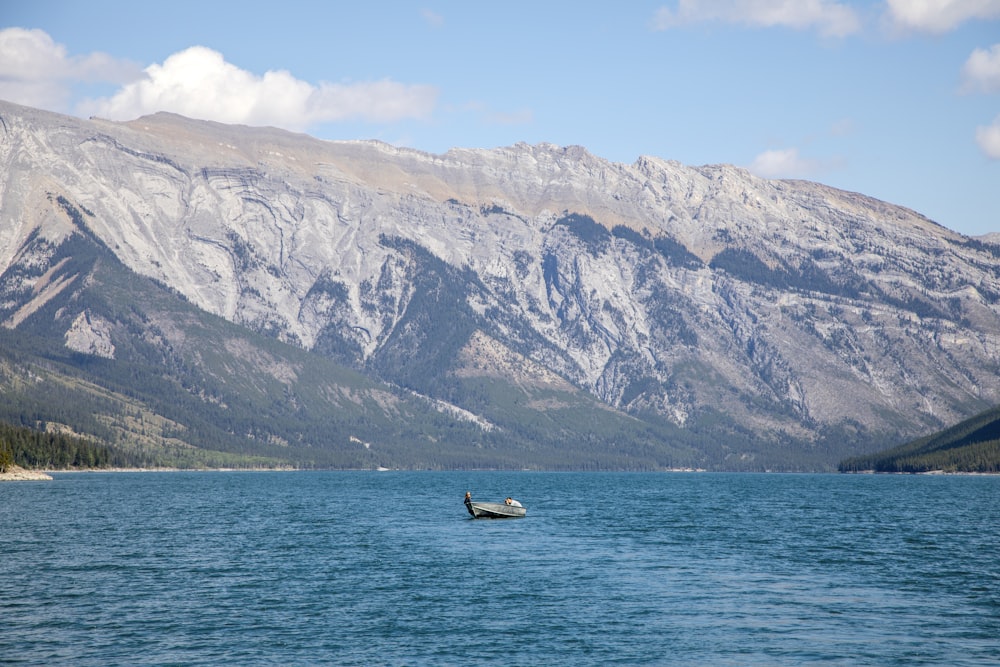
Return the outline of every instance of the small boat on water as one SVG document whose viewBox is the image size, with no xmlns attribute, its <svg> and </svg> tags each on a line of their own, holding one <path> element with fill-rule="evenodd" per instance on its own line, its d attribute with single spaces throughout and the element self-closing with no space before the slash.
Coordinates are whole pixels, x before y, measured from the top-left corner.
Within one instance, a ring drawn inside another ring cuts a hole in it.
<svg viewBox="0 0 1000 667">
<path fill-rule="evenodd" d="M 526 508 L 516 501 L 509 499 L 504 502 L 488 502 L 472 501 L 471 494 L 467 493 L 465 499 L 465 505 L 470 515 L 475 519 L 486 518 L 498 519 L 501 518 L 520 518 L 526 515 Z"/>
</svg>

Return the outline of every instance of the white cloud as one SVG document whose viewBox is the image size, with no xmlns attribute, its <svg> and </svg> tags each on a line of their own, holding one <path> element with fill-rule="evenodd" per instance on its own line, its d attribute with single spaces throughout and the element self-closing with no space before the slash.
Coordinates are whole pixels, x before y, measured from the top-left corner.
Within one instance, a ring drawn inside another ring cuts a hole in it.
<svg viewBox="0 0 1000 667">
<path fill-rule="evenodd" d="M 322 83 L 315 85 L 297 79 L 286 71 L 268 71 L 261 77 L 226 62 L 221 54 L 203 47 L 191 47 L 143 70 L 138 65 L 100 53 L 72 57 L 44 31 L 10 28 L 0 30 L 0 99 L 38 108 L 67 112 L 74 86 L 93 82 L 121 86 L 112 96 L 84 101 L 71 111 L 85 115 L 97 115 L 117 120 L 127 120 L 158 111 L 171 111 L 192 117 L 223 122 L 278 126 L 300 131 L 318 123 L 346 120 L 381 122 L 427 117 L 433 110 L 439 93 L 433 86 L 407 85 L 388 80 L 342 84 Z"/>
<path fill-rule="evenodd" d="M 978 127 L 976 131 L 976 140 L 979 147 L 985 155 L 992 159 L 1000 160 L 1000 116 L 997 116 L 991 125 Z"/>
<path fill-rule="evenodd" d="M 755 175 L 765 178 L 805 178 L 822 170 L 824 166 L 821 162 L 803 158 L 797 148 L 767 150 L 757 155 L 748 168 Z"/>
<path fill-rule="evenodd" d="M 150 64 L 141 80 L 127 84 L 111 97 L 90 101 L 81 106 L 81 112 L 123 121 L 159 111 L 170 111 L 194 118 L 252 125 L 271 125 L 301 131 L 317 123 L 348 120 L 383 122 L 426 117 L 433 111 L 438 92 L 434 87 L 420 85 L 407 85 L 387 80 L 346 84 L 322 83 L 315 85 L 299 80 L 285 70 L 270 71 L 258 76 L 225 61 L 221 54 L 208 48 L 196 46 L 171 55 L 161 64 Z"/>
<path fill-rule="evenodd" d="M 444 25 L 444 17 L 436 13 L 429 9 L 424 8 L 420 10 L 421 18 L 430 26 L 434 28 L 439 28 Z"/>
<path fill-rule="evenodd" d="M 679 0 L 676 9 L 661 7 L 654 16 L 653 29 L 663 30 L 706 21 L 718 21 L 741 24 L 757 27 L 784 27 L 796 29 L 817 29 L 826 36 L 842 37 L 860 31 L 861 23 L 854 10 L 843 3 L 835 0 Z"/>
<path fill-rule="evenodd" d="M 992 19 L 1000 17 L 1000 0 L 887 0 L 889 20 L 898 28 L 933 33 L 942 33 L 953 29 L 963 22 L 974 19 Z"/>
<path fill-rule="evenodd" d="M 79 82 L 89 82 L 122 84 L 133 80 L 142 73 L 139 66 L 128 61 L 118 60 L 99 52 L 83 56 L 68 57 L 65 46 L 55 43 L 45 31 L 19 28 L 0 29 L 0 99 L 38 108 L 63 111 L 70 97 L 72 84 Z"/>
<path fill-rule="evenodd" d="M 989 49 L 975 49 L 962 68 L 963 87 L 966 91 L 977 92 L 1000 92 L 1000 44 L 995 44 Z"/>
</svg>

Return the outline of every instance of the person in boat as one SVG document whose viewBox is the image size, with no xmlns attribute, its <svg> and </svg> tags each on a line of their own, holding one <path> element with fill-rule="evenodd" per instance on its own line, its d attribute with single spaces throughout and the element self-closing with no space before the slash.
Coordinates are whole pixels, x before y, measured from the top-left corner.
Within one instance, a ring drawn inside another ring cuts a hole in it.
<svg viewBox="0 0 1000 667">
<path fill-rule="evenodd" d="M 465 495 L 464 502 L 467 505 L 471 504 L 471 491 L 467 491 Z"/>
<path fill-rule="evenodd" d="M 515 507 L 522 507 L 521 503 L 518 501 L 510 497 L 507 497 L 505 501 L 506 504 Z"/>
</svg>

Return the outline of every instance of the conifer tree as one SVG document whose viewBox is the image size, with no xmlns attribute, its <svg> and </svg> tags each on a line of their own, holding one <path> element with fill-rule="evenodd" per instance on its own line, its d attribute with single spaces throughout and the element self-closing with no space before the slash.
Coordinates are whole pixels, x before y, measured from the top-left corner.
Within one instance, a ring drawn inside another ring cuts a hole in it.
<svg viewBox="0 0 1000 667">
<path fill-rule="evenodd" d="M 14 465 L 14 459 L 12 450 L 8 443 L 4 442 L 0 442 L 0 473 L 5 473 Z"/>
</svg>

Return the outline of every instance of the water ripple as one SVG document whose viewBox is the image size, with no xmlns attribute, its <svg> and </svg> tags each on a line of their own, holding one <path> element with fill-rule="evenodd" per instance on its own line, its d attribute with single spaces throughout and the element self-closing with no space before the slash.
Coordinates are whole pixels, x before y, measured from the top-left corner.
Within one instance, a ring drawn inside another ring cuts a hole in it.
<svg viewBox="0 0 1000 667">
<path fill-rule="evenodd" d="M 0 578 L 0 662 L 29 665 L 538 665 L 991 665 L 1000 651 L 1000 478 L 795 475 L 562 474 L 482 473 L 221 473 L 62 474 L 52 482 L 0 485 L 0 548 L 7 576 Z M 471 521 L 460 504 L 466 488 L 483 498 L 516 495 L 530 507 L 526 520 Z"/>
</svg>

